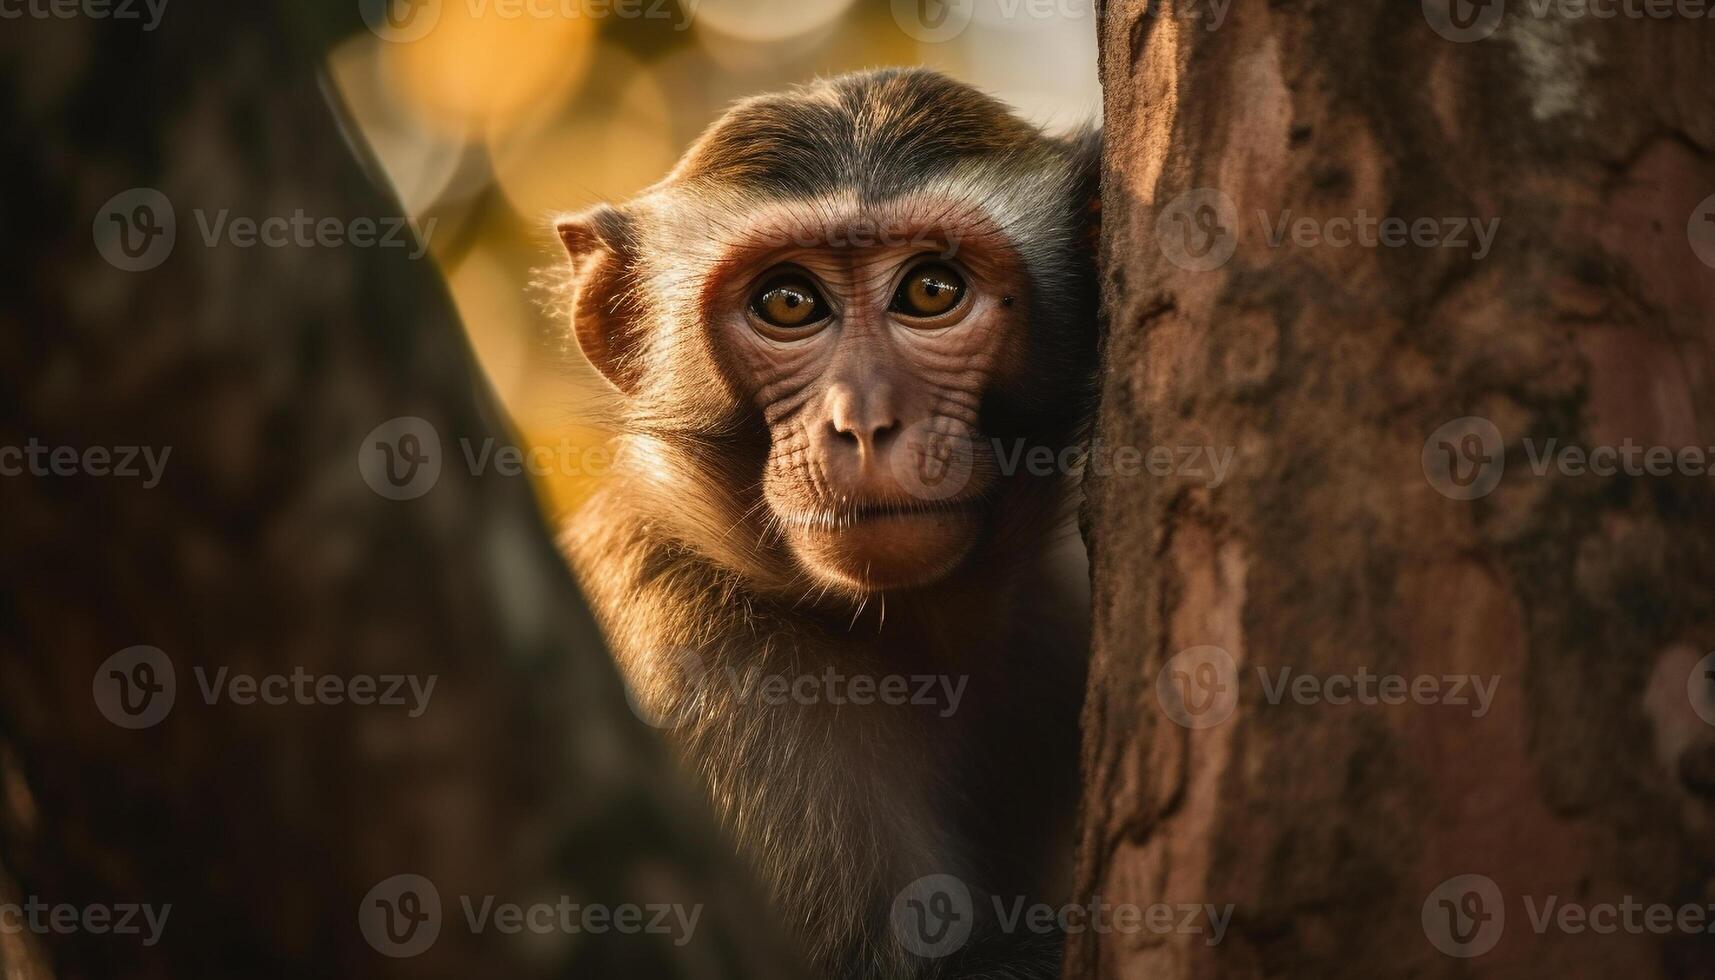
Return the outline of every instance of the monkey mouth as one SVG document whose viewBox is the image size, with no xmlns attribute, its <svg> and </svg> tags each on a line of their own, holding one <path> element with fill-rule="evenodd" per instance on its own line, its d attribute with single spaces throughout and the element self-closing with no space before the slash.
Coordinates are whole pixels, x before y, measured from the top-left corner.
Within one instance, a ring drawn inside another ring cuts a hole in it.
<svg viewBox="0 0 1715 980">
<path fill-rule="evenodd" d="M 814 531 L 838 531 L 869 523 L 970 516 L 978 509 L 979 501 L 974 498 L 944 501 L 896 501 L 858 504 L 797 512 L 782 516 L 784 522 L 795 529 Z"/>
<path fill-rule="evenodd" d="M 919 586 L 934 582 L 952 571 L 973 548 L 981 528 L 980 500 L 974 497 L 942 501 L 878 501 L 812 509 L 782 516 L 788 544 L 802 565 L 819 579 L 862 593 Z"/>
</svg>

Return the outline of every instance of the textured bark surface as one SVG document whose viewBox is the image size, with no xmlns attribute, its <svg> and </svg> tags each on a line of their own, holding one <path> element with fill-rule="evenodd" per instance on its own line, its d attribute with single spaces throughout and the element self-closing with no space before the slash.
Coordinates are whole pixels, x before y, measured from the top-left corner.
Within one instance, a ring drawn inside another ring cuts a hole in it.
<svg viewBox="0 0 1715 980">
<path fill-rule="evenodd" d="M 317 85 L 318 52 L 329 37 L 362 28 L 356 5 L 171 2 L 155 33 L 132 21 L 25 17 L 0 30 L 0 93 L 9 114 L 0 148 L 10 175 L 0 239 L 0 446 L 171 448 L 158 486 L 112 476 L 0 477 L 0 902 L 172 905 L 159 945 L 84 931 L 0 934 L 0 976 L 20 978 L 359 977 L 787 977 L 766 921 L 627 704 L 599 638 L 522 479 L 469 473 L 457 440 L 508 439 L 503 418 L 481 383 L 434 264 L 404 248 L 209 245 L 200 226 L 217 215 L 388 220 L 398 206 L 366 178 Z M 436 676 L 436 688 L 420 717 L 379 706 L 205 703 L 196 672 Z M 701 913 L 693 936 L 471 931 L 461 901 L 682 904 Z M 384 500 L 359 473 L 366 432 L 394 416 L 421 416 L 439 431 L 442 474 L 416 500 Z M 390 959 L 365 941 L 358 914 L 371 887 L 399 873 L 427 877 L 441 898 L 440 937 L 420 956 Z M 106 658 L 140 643 L 161 649 L 176 669 L 176 702 L 160 723 L 133 731 L 108 721 L 94 695 Z M 176 244 L 155 268 L 122 272 L 97 251 L 105 200 L 137 186 L 158 190 L 176 210 Z"/>
<path fill-rule="evenodd" d="M 1078 888 L 1109 903 L 1232 903 L 1233 922 L 1218 945 L 1201 933 L 1085 933 L 1071 942 L 1067 977 L 1712 976 L 1715 936 L 1689 932 L 1535 930 L 1526 903 L 1715 903 L 1715 713 L 1692 668 L 1715 647 L 1715 479 L 1702 475 L 1536 475 L 1524 445 L 1711 447 L 1715 437 L 1715 250 L 1701 262 L 1690 238 L 1715 188 L 1715 21 L 1569 18 L 1514 2 L 1489 37 L 1457 43 L 1431 29 L 1434 4 L 1372 0 L 1237 1 L 1213 31 L 1207 2 L 1129 0 L 1106 4 L 1099 21 L 1106 118 L 1104 285 L 1111 320 L 1098 437 L 1109 446 L 1231 446 L 1228 478 L 1093 476 L 1087 518 L 1094 558 L 1095 654 L 1084 758 L 1088 778 Z M 1500 683 L 1486 716 L 1456 705 L 1270 704 L 1256 670 L 1315 674 L 1496 675 Z M 1501 219 L 1491 251 L 1442 247 L 1269 246 L 1266 216 Z M 1452 500 L 1432 483 L 1443 423 L 1469 415 L 1489 419 L 1505 444 L 1505 474 L 1486 497 Z M 1196 697 L 1236 691 L 1231 717 L 1205 728 L 1176 724 L 1165 710 L 1201 675 L 1169 660 L 1202 645 L 1222 648 L 1234 664 Z M 1505 909 L 1502 927 L 1447 955 L 1430 941 L 1451 908 L 1493 914 L 1496 896 L 1441 883 L 1465 873 L 1490 878 Z M 1197 253 L 1215 230 L 1231 236 L 1232 258 L 1199 272 Z M 1200 213 L 1186 192 L 1225 193 L 1233 209 Z"/>
</svg>

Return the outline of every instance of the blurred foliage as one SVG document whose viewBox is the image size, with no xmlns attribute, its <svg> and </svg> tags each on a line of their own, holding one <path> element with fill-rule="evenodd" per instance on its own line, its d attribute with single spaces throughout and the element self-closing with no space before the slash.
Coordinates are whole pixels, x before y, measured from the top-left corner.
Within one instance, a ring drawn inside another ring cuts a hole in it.
<svg viewBox="0 0 1715 980">
<path fill-rule="evenodd" d="M 594 422 L 607 391 L 529 284 L 561 259 L 550 225 L 553 214 L 629 197 L 662 177 L 686 146 L 735 99 L 823 76 L 884 65 L 927 65 L 948 72 L 1006 99 L 1035 122 L 1060 130 L 1094 119 L 1099 106 L 1090 0 L 1024 6 L 1013 0 L 979 0 L 970 26 L 945 43 L 920 43 L 896 21 L 895 6 L 909 10 L 917 0 L 629 0 L 614 6 L 606 0 L 440 0 L 433 28 L 415 40 L 387 40 L 367 30 L 343 40 L 328 57 L 334 78 L 408 210 L 426 232 L 488 377 L 512 414 L 521 439 L 554 462 L 540 482 L 548 508 L 560 515 L 576 507 L 599 481 L 605 432 Z"/>
</svg>

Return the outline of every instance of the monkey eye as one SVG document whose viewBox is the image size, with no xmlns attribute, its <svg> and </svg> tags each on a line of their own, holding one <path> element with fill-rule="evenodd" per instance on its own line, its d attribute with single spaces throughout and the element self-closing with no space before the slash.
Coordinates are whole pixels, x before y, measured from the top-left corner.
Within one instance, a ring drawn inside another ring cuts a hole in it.
<svg viewBox="0 0 1715 980">
<path fill-rule="evenodd" d="M 911 271 L 900 285 L 890 307 L 893 312 L 908 317 L 926 319 L 944 316 L 959 306 L 966 293 L 966 283 L 958 272 L 944 263 L 934 262 L 922 265 Z"/>
<path fill-rule="evenodd" d="M 818 324 L 829 316 L 829 310 L 819 291 L 806 275 L 796 272 L 789 272 L 770 279 L 757 291 L 750 304 L 750 312 L 764 324 L 785 331 L 802 331 Z"/>
</svg>

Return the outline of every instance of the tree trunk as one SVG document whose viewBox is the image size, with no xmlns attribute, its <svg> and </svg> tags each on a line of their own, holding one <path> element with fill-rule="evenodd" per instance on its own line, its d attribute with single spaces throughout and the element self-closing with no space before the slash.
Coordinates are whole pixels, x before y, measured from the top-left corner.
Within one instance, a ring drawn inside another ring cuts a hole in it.
<svg viewBox="0 0 1715 980">
<path fill-rule="evenodd" d="M 374 977 L 790 977 L 766 917 L 627 701 L 525 480 L 466 466 L 462 446 L 509 441 L 501 412 L 480 381 L 439 276 L 410 234 L 392 234 L 399 206 L 367 178 L 317 83 L 323 41 L 361 29 L 357 4 L 171 2 L 153 32 L 134 19 L 11 15 L 0 32 L 0 95 L 10 115 L 0 146 L 11 176 L 0 242 L 0 447 L 67 449 L 72 456 L 5 457 L 0 524 L 8 559 L 0 573 L 0 902 L 74 910 L 21 933 L 12 913 L 0 925 L 0 975 L 11 978 Z M 558 904 L 564 896 L 581 907 L 663 904 L 697 917 L 691 932 L 659 933 L 618 910 L 543 934 L 468 920 L 466 906 Z M 76 925 L 93 906 L 169 908 L 156 939 Z M 217 222 L 294 218 L 307 214 L 314 238 L 275 248 Z M 313 677 L 284 704 L 262 702 L 235 677 Z M 152 474 L 117 472 L 123 447 L 148 447 L 163 465 Z M 401 704 L 392 677 L 435 684 L 430 697 Z M 385 473 L 381 440 L 426 463 Z"/>
<path fill-rule="evenodd" d="M 1094 469 L 1086 515 L 1094 559 L 1095 648 L 1084 752 L 1087 780 L 1078 874 L 1080 894 L 1110 906 L 1188 903 L 1233 909 L 1219 941 L 1205 909 L 1191 925 L 1078 933 L 1070 943 L 1067 978 L 1715 975 L 1715 686 L 1715 454 L 1715 99 L 1715 27 L 1709 19 L 1582 16 L 1557 4 L 1236 0 L 1220 22 L 1204 0 L 1123 0 L 1099 17 L 1105 103 L 1104 286 L 1110 324 L 1097 440 L 1106 451 L 1207 446 L 1233 455 L 1223 481 L 1210 465 Z M 1363 230 L 1333 219 L 1435 220 Z M 1672 909 L 1669 928 L 1631 904 Z M 1475 230 L 1459 218 L 1498 229 L 1486 248 Z"/>
</svg>

